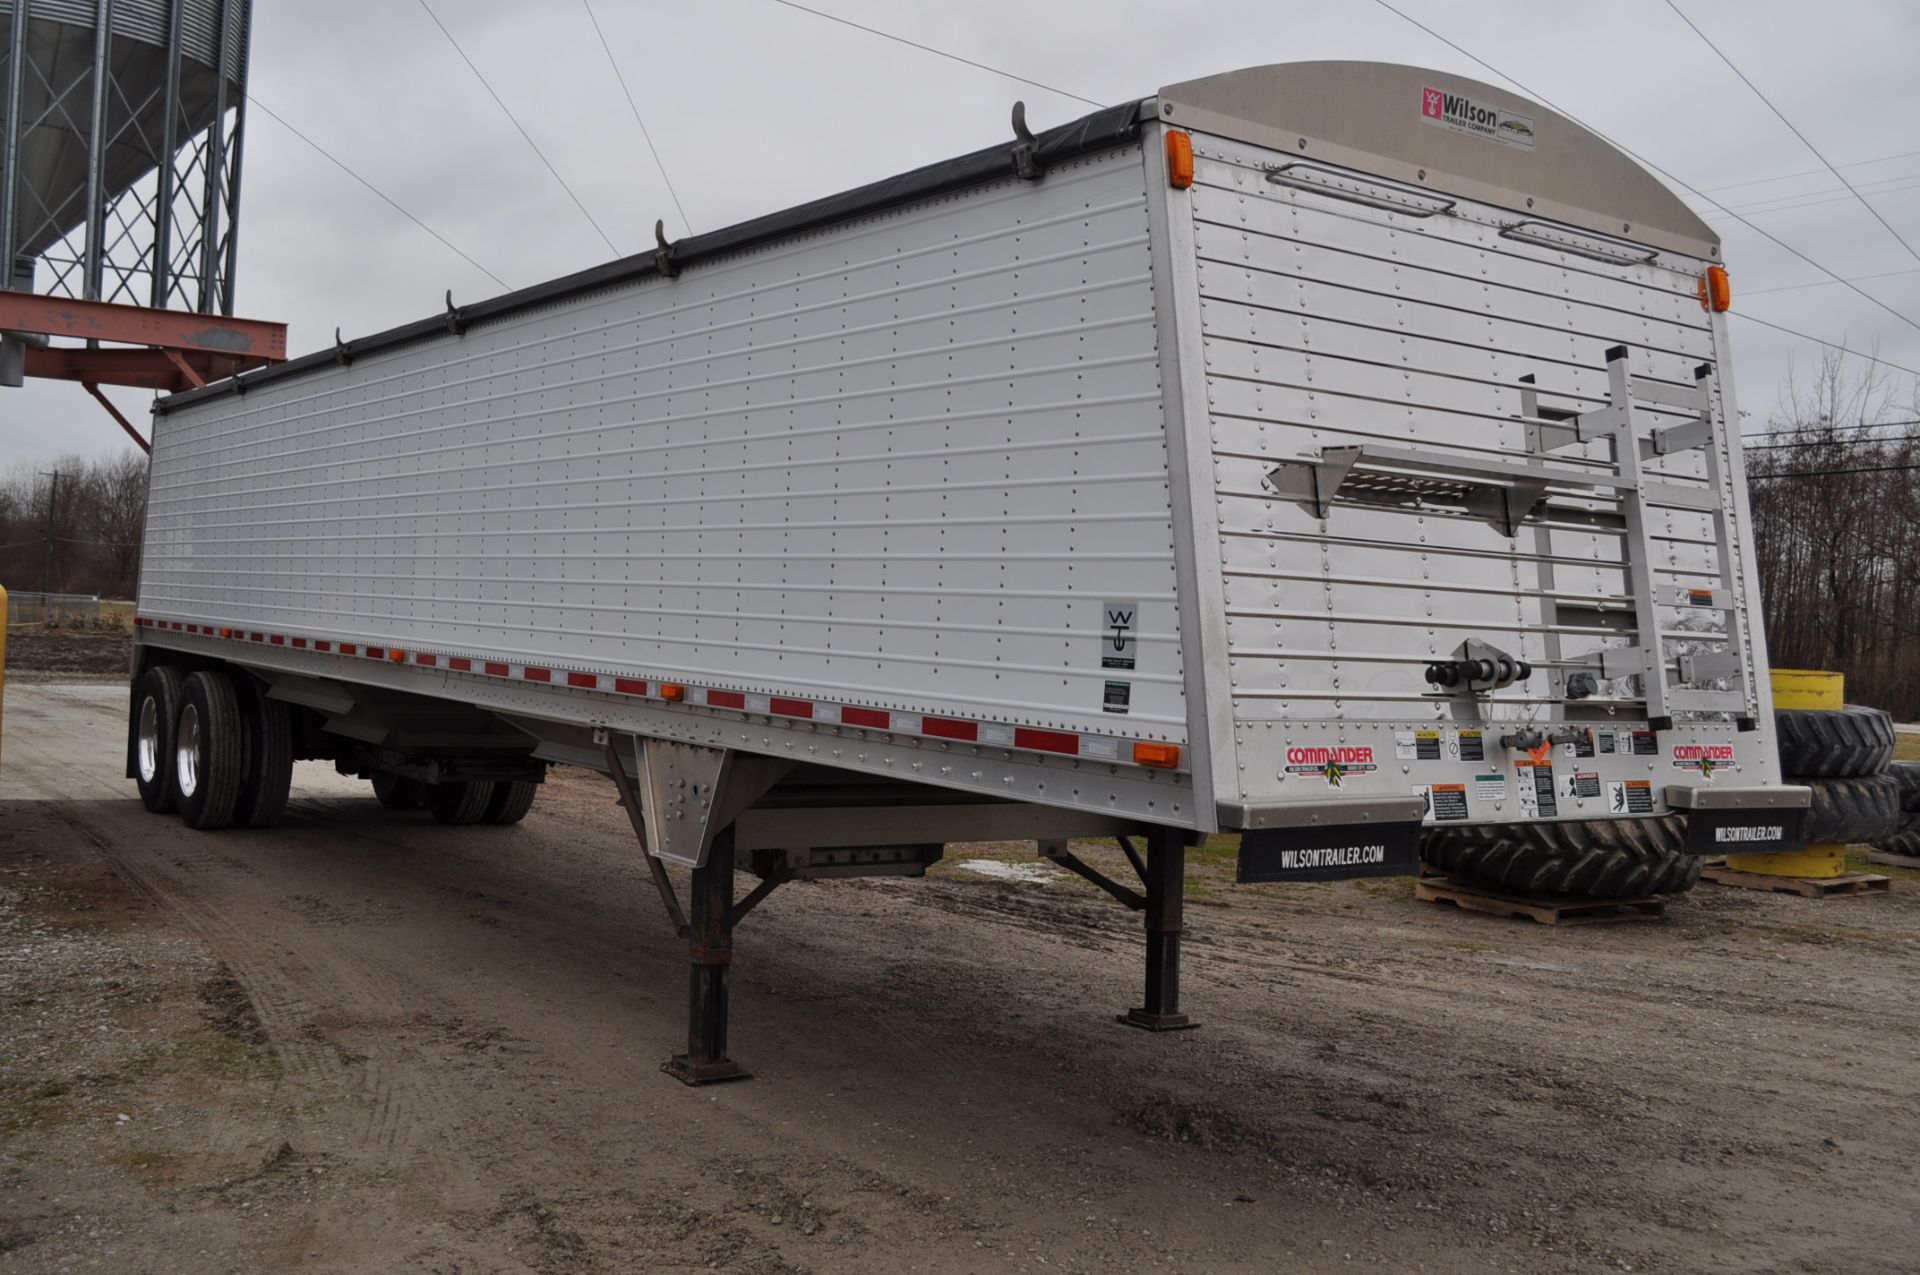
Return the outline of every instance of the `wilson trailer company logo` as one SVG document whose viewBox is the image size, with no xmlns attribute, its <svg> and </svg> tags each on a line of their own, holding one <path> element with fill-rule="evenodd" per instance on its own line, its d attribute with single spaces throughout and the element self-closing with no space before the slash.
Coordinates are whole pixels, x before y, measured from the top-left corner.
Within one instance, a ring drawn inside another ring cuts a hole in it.
<svg viewBox="0 0 1920 1275">
<path fill-rule="evenodd" d="M 1509 146 L 1532 150 L 1535 144 L 1535 121 L 1532 117 L 1475 102 L 1465 96 L 1430 87 L 1423 87 L 1421 99 L 1421 117 L 1424 122 Z"/>
</svg>

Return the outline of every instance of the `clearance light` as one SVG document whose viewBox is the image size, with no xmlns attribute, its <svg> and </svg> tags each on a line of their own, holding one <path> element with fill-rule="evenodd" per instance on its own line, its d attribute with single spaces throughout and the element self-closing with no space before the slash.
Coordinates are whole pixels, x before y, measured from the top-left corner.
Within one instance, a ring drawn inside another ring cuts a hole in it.
<svg viewBox="0 0 1920 1275">
<path fill-rule="evenodd" d="M 1176 745 L 1141 741 L 1133 743 L 1133 759 L 1135 764 L 1150 767 L 1170 769 L 1177 767 L 1180 759 L 1180 748 Z"/>
<path fill-rule="evenodd" d="M 406 654 L 404 650 L 398 649 L 390 649 L 386 652 L 388 661 L 396 663 L 404 663 L 406 660 Z"/>
<path fill-rule="evenodd" d="M 686 689 L 682 684 L 668 683 L 662 683 L 659 687 L 662 698 L 669 701 L 682 701 L 686 694 Z"/>
<path fill-rule="evenodd" d="M 1176 189 L 1188 189 L 1194 182 L 1194 159 L 1191 135 L 1183 131 L 1173 130 L 1164 135 L 1170 185 Z"/>
<path fill-rule="evenodd" d="M 233 637 L 233 630 L 229 627 L 222 627 L 218 629 L 218 636 L 224 639 Z"/>
<path fill-rule="evenodd" d="M 1731 301 L 1730 278 L 1726 268 L 1716 265 L 1710 265 L 1702 276 L 1696 293 L 1704 311 L 1725 312 L 1730 309 Z"/>
</svg>

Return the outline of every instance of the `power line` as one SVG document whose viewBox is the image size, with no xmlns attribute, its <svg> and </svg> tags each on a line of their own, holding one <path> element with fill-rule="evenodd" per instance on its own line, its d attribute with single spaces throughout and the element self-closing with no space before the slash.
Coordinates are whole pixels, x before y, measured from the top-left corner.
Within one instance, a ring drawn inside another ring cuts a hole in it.
<svg viewBox="0 0 1920 1275">
<path fill-rule="evenodd" d="M 616 256 L 620 255 L 618 249 L 555 167 L 451 33 L 433 11 L 427 0 L 418 0 L 422 8 L 493 99 L 589 223 Z"/>
<path fill-rule="evenodd" d="M 1912 436 L 1896 438 L 1815 439 L 1811 440 L 1765 444 L 1757 446 L 1743 445 L 1743 451 L 1749 453 L 1785 450 L 1799 450 L 1818 447 L 1870 447 L 1890 443 L 1915 441 Z M 1890 426 L 1897 423 L 1885 423 Z"/>
<path fill-rule="evenodd" d="M 1920 370 L 1873 355 L 1867 354 L 1740 311 L 1731 311 L 1732 316 L 1824 347 L 1865 361 L 1897 370 L 1920 378 Z"/>
<path fill-rule="evenodd" d="M 1853 200 L 1864 194 L 1878 194 L 1901 193 L 1915 189 L 1920 174 L 1909 173 L 1897 175 L 1866 184 L 1866 191 L 1836 192 L 1830 188 L 1756 200 L 1746 203 L 1728 206 L 1731 210 L 1757 215 L 1797 210 Z"/>
<path fill-rule="evenodd" d="M 592 8 L 591 0 L 581 0 L 595 32 L 626 98 L 636 124 L 639 128 L 688 235 L 692 233 L 691 225 L 659 153 L 643 120 L 629 86 Z"/>
<path fill-rule="evenodd" d="M 1853 196 L 1916 261 L 1920 263 L 1920 253 L 1854 186 L 1811 141 L 1757 86 L 1679 6 L 1676 0 L 1667 0 L 1668 6 L 1802 143 Z"/>
<path fill-rule="evenodd" d="M 788 0 L 772 0 L 776 4 L 846 26 L 946 59 L 1098 108 L 1104 104 L 1064 89 L 1022 76 L 979 62 L 817 9 Z"/>
<path fill-rule="evenodd" d="M 1753 434 L 1742 434 L 1742 439 L 1752 439 L 1768 437 L 1778 434 L 1790 434 L 1809 431 L 1831 432 L 1868 430 L 1901 426 L 1920 425 L 1920 419 L 1836 425 L 1788 426 L 1780 429 L 1766 430 Z"/>
<path fill-rule="evenodd" d="M 1920 464 L 1901 464 L 1897 465 L 1802 471 L 1778 471 L 1746 475 L 1750 481 L 1784 478 L 1810 478 L 1862 474 L 1920 471 Z"/>
<path fill-rule="evenodd" d="M 1742 295 L 1748 297 L 1765 294 L 1819 287 L 1831 286 L 1832 280 L 1821 280 L 1805 283 L 1757 289 L 1742 289 Z M 1861 276 L 1851 276 L 1853 282 L 1920 273 L 1920 267 L 1916 267 Z"/>
<path fill-rule="evenodd" d="M 1731 211 L 1710 196 L 1590 125 L 1578 119 L 1541 94 L 1396 7 L 1387 0 L 1373 0 L 1376 4 L 1514 86 L 1527 95 L 1589 131 L 1657 174 L 1697 197 L 1705 200 L 1756 233 L 1915 330 L 1920 332 L 1920 323 L 1867 292 L 1736 212 Z"/>
<path fill-rule="evenodd" d="M 1719 192 L 1822 174 L 1827 169 L 1813 169 L 1765 178 L 1755 179 L 1704 188 L 1709 193 Z M 1875 157 L 1850 162 L 1842 167 L 1860 167 L 1902 159 L 1920 156 L 1920 151 L 1913 151 Z"/>
<path fill-rule="evenodd" d="M 349 176 L 385 203 L 490 279 L 503 290 L 511 290 L 511 286 L 420 218 L 404 207 L 262 102 L 249 92 L 248 102 L 263 112 L 317 153 Z"/>
</svg>

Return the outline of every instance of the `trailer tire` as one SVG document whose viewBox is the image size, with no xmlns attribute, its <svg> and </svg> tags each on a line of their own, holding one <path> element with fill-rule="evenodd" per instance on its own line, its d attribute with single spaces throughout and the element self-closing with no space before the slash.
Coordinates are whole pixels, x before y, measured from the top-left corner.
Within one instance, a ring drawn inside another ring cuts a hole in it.
<svg viewBox="0 0 1920 1275">
<path fill-rule="evenodd" d="M 451 825 L 469 825 L 480 821 L 485 814 L 493 793 L 493 783 L 488 781 L 455 781 L 426 786 L 424 803 L 436 821 Z"/>
<path fill-rule="evenodd" d="M 1803 837 L 1808 844 L 1871 844 L 1899 833 L 1905 818 L 1900 806 L 1900 789 L 1895 777 L 1883 774 L 1860 777 L 1800 779 L 1793 780 L 1812 789 L 1812 798 L 1804 826 Z"/>
<path fill-rule="evenodd" d="M 1686 892 L 1697 883 L 1702 865 L 1699 857 L 1685 853 L 1685 823 L 1677 815 L 1636 819 L 1553 822 L 1432 829 L 1425 835 L 1421 853 L 1427 864 L 1458 878 L 1533 897 L 1623 898 Z"/>
<path fill-rule="evenodd" d="M 529 780 L 503 780 L 496 782 L 482 819 L 485 823 L 503 825 L 517 824 L 528 814 L 534 802 L 539 785 Z"/>
<path fill-rule="evenodd" d="M 1777 709 L 1774 714 L 1782 773 L 1793 778 L 1851 778 L 1879 774 L 1893 757 L 1895 738 L 1891 716 L 1883 710 L 1850 704 L 1839 710 Z"/>
<path fill-rule="evenodd" d="M 148 811 L 162 814 L 175 812 L 178 803 L 174 751 L 183 684 L 178 669 L 161 663 L 148 669 L 137 685 L 132 707 L 135 756 L 135 777 L 142 803 Z"/>
<path fill-rule="evenodd" d="M 222 672 L 204 669 L 186 678 L 176 732 L 174 756 L 179 812 L 189 827 L 211 831 L 231 824 L 244 768 L 246 739 L 239 706 L 231 680 Z"/>
<path fill-rule="evenodd" d="M 285 703 L 268 697 L 266 686 L 248 675 L 235 677 L 237 698 L 244 730 L 245 754 L 241 782 L 234 806 L 233 825 L 251 828 L 271 828 L 282 822 L 290 794 L 293 761 L 290 713 Z"/>
<path fill-rule="evenodd" d="M 375 772 L 370 779 L 375 799 L 385 808 L 395 810 L 416 810 L 424 804 L 427 786 L 421 781 L 386 772 Z"/>
</svg>

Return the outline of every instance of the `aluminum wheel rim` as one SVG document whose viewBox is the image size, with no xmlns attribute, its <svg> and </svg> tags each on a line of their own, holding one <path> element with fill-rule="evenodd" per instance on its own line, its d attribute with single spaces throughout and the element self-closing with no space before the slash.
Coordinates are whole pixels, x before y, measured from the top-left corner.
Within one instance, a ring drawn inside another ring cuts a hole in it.
<svg viewBox="0 0 1920 1275">
<path fill-rule="evenodd" d="M 181 708 L 176 748 L 178 788 L 182 796 L 191 797 L 197 790 L 198 765 L 201 736 L 201 725 L 197 708 L 190 703 Z"/>
<path fill-rule="evenodd" d="M 161 746 L 157 704 L 153 696 L 143 699 L 140 710 L 137 731 L 137 765 L 142 782 L 151 784 L 155 780 L 161 765 Z"/>
</svg>

